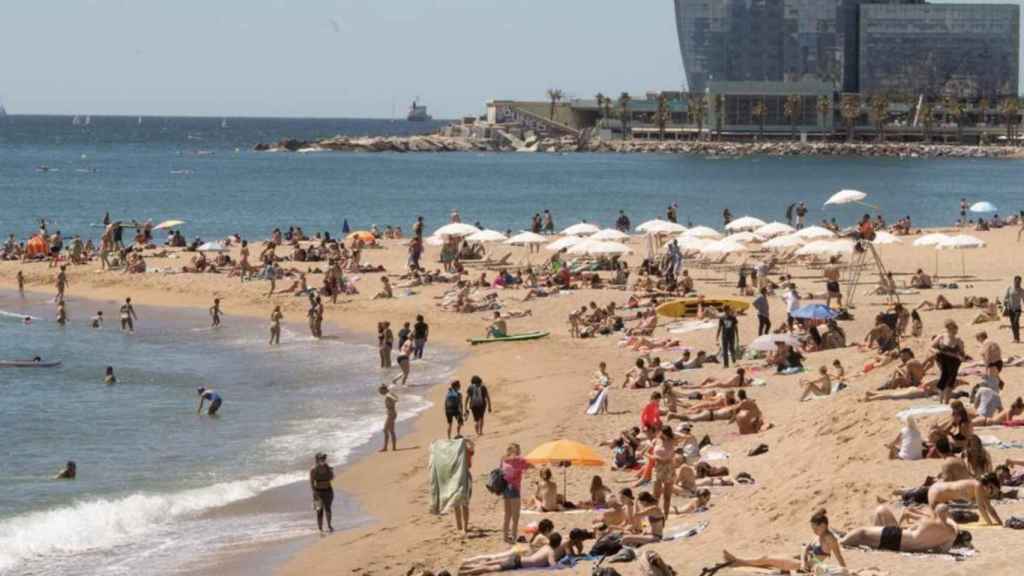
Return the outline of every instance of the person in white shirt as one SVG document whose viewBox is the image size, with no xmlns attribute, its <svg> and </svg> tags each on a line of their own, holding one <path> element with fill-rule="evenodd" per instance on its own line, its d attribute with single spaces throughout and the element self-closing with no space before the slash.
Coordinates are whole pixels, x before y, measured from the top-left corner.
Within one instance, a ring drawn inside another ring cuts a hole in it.
<svg viewBox="0 0 1024 576">
<path fill-rule="evenodd" d="M 800 298 L 795 285 L 796 284 L 790 283 L 787 291 L 782 297 L 786 305 L 787 315 L 787 324 L 790 330 L 793 330 L 795 320 L 791 314 L 800 307 Z"/>
</svg>

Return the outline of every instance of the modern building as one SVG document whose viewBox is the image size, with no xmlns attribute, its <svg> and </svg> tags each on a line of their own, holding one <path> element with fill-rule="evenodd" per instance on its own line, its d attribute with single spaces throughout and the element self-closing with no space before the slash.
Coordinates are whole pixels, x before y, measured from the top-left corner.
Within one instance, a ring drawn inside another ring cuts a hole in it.
<svg viewBox="0 0 1024 576">
<path fill-rule="evenodd" d="M 927 4 L 922 0 L 674 0 L 679 40 L 689 91 L 704 92 L 711 82 L 783 82 L 814 81 L 831 83 L 835 92 L 863 92 L 862 78 L 872 86 L 898 81 L 889 77 L 916 63 L 885 52 L 890 45 L 929 63 L 927 78 L 913 85 L 917 90 L 935 91 L 933 84 L 946 84 L 950 79 L 941 75 L 963 76 L 967 68 L 980 67 L 987 56 L 998 60 L 991 70 L 975 71 L 971 81 L 984 86 L 1005 85 L 1016 91 L 1017 71 L 1008 69 L 1016 65 L 1019 18 L 1018 5 Z M 969 46 L 970 55 L 966 58 L 956 53 L 956 45 Z"/>
<path fill-rule="evenodd" d="M 859 35 L 859 92 L 866 94 L 896 94 L 934 98 L 950 97 L 960 99 L 974 100 L 984 97 L 993 100 L 1018 93 L 1020 9 L 1018 5 L 972 4 L 927 4 L 911 6 L 865 5 L 860 8 Z"/>
<path fill-rule="evenodd" d="M 707 126 L 720 126 L 725 130 L 763 125 L 774 129 L 796 127 L 803 131 L 810 129 L 828 130 L 833 127 L 833 115 L 831 111 L 833 88 L 830 83 L 818 80 L 805 80 L 798 82 L 709 82 L 707 87 L 708 113 L 706 122 Z M 819 100 L 824 97 L 829 104 L 829 112 L 819 113 Z M 757 111 L 759 106 L 764 106 L 760 116 Z M 792 108 L 787 115 L 787 102 Z M 716 102 L 721 102 L 721 110 L 718 109 Z"/>
</svg>

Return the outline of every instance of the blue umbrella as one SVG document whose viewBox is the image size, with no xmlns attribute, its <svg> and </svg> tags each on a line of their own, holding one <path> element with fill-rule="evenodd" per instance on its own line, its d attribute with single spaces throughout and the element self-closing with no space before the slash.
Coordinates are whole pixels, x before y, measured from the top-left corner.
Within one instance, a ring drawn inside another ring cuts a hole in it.
<svg viewBox="0 0 1024 576">
<path fill-rule="evenodd" d="M 839 315 L 838 311 L 830 308 L 823 304 L 811 304 L 800 308 L 792 312 L 792 317 L 799 319 L 822 320 L 829 320 L 833 319 Z"/>
</svg>

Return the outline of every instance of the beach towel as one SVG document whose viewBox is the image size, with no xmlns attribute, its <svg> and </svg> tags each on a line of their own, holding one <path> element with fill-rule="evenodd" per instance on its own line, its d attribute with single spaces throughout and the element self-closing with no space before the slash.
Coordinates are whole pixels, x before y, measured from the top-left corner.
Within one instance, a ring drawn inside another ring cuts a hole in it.
<svg viewBox="0 0 1024 576">
<path fill-rule="evenodd" d="M 670 327 L 668 332 L 674 334 L 681 334 L 713 329 L 717 328 L 717 321 L 704 320 L 702 321 L 695 321 L 685 322 L 677 326 Z"/>
<path fill-rule="evenodd" d="M 990 435 L 979 435 L 979 438 L 984 446 L 988 447 L 998 445 L 1002 442 L 997 437 Z"/>
<path fill-rule="evenodd" d="M 928 405 L 917 406 L 901 411 L 896 415 L 899 420 L 904 420 L 909 416 L 915 417 L 940 415 L 950 413 L 951 409 L 948 405 L 936 404 L 930 404 Z"/>
<path fill-rule="evenodd" d="M 1000 442 L 994 447 L 1000 449 L 1020 449 L 1024 448 L 1024 441 L 1010 441 L 1008 442 Z"/>
<path fill-rule="evenodd" d="M 471 484 L 464 438 L 455 440 L 438 440 L 431 443 L 428 470 L 430 477 L 430 511 L 434 514 L 446 514 L 455 506 L 469 503 Z"/>
<path fill-rule="evenodd" d="M 693 538 L 706 530 L 710 522 L 705 520 L 691 526 L 667 528 L 663 537 L 663 541 L 679 540 Z"/>
<path fill-rule="evenodd" d="M 720 461 L 729 459 L 730 455 L 719 447 L 709 445 L 701 449 L 701 456 L 700 460 L 704 462 Z"/>
<path fill-rule="evenodd" d="M 607 387 L 602 389 L 598 396 L 594 401 L 588 408 L 586 412 L 587 415 L 592 416 L 597 415 L 602 405 L 607 401 L 608 389 Z"/>
</svg>

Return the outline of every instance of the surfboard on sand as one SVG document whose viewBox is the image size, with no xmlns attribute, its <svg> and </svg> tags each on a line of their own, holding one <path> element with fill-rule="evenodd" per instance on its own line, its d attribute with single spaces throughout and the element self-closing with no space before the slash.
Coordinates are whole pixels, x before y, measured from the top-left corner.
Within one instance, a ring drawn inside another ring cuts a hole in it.
<svg viewBox="0 0 1024 576">
<path fill-rule="evenodd" d="M 656 310 L 659 316 L 674 318 L 678 318 L 693 317 L 697 316 L 699 304 L 703 303 L 704 308 L 712 307 L 720 311 L 725 308 L 729 308 L 735 313 L 741 313 L 745 311 L 750 307 L 750 303 L 742 300 L 715 298 L 706 298 L 701 302 L 698 298 L 683 298 L 664 303 L 658 306 Z"/>
<path fill-rule="evenodd" d="M 530 332 L 518 334 L 512 334 L 507 336 L 496 338 L 488 338 L 468 339 L 467 341 L 473 345 L 493 343 L 504 342 L 512 342 L 533 340 L 543 338 L 549 335 L 550 332 L 536 331 L 534 332 Z"/>
</svg>

